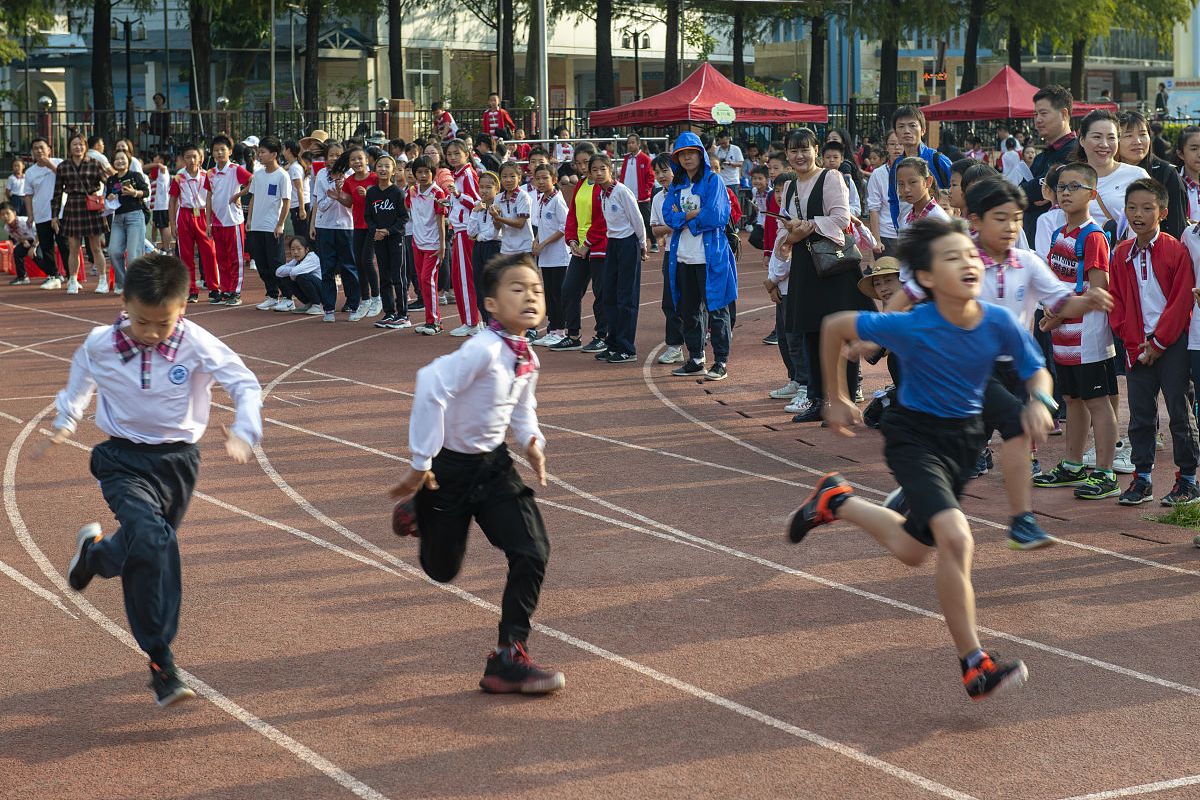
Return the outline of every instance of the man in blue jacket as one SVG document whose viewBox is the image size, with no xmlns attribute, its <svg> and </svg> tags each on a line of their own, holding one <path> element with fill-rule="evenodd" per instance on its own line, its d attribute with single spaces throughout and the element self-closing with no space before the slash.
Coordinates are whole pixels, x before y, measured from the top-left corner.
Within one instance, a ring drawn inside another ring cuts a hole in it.
<svg viewBox="0 0 1200 800">
<path fill-rule="evenodd" d="M 951 160 L 946 156 L 923 143 L 927 127 L 925 118 L 920 109 L 914 106 L 901 106 L 892 115 L 892 128 L 904 152 L 903 157 L 920 157 L 928 163 L 930 171 L 939 189 L 949 189 L 951 174 Z M 893 167 L 889 167 L 889 184 L 888 193 L 891 218 L 898 231 L 900 227 L 900 201 L 897 193 L 895 175 Z"/>
</svg>

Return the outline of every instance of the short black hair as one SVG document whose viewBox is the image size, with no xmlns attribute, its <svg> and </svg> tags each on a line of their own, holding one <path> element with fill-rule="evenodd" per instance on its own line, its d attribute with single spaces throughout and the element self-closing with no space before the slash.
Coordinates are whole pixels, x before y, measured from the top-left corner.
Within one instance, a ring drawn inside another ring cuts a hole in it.
<svg viewBox="0 0 1200 800">
<path fill-rule="evenodd" d="M 651 165 L 653 169 L 668 168 L 673 169 L 671 156 L 666 153 L 659 153 L 654 158 Z"/>
<path fill-rule="evenodd" d="M 964 157 L 952 163 L 951 170 L 951 175 L 956 174 L 962 176 L 971 168 L 984 162 L 972 157 Z"/>
<path fill-rule="evenodd" d="M 605 165 L 611 172 L 612 168 L 612 161 L 605 153 L 598 153 L 591 156 L 588 163 L 589 170 L 598 163 Z"/>
<path fill-rule="evenodd" d="M 149 306 L 158 306 L 170 303 L 185 303 L 189 293 L 190 279 L 188 269 L 180 259 L 172 255 L 154 253 L 137 258 L 127 266 L 122 297 L 126 300 L 134 300 Z"/>
<path fill-rule="evenodd" d="M 282 149 L 282 144 L 278 138 L 274 136 L 265 136 L 259 141 L 258 148 L 267 150 L 278 156 Z"/>
<path fill-rule="evenodd" d="M 415 177 L 416 172 L 421 169 L 425 169 L 430 171 L 432 176 L 435 172 L 432 161 L 426 156 L 422 155 L 410 162 L 410 167 Z"/>
<path fill-rule="evenodd" d="M 890 129 L 894 131 L 897 122 L 903 119 L 914 119 L 918 121 L 921 131 L 925 131 L 927 127 L 926 119 L 922 111 L 918 107 L 909 105 L 904 105 L 897 108 L 892 115 Z"/>
<path fill-rule="evenodd" d="M 816 149 L 819 145 L 819 140 L 814 131 L 808 128 L 800 128 L 789 132 L 785 140 L 785 149 L 798 149 L 811 148 Z"/>
<path fill-rule="evenodd" d="M 574 148 L 574 154 L 583 153 L 587 154 L 589 157 L 597 152 L 595 146 L 592 142 L 583 141 L 576 144 Z"/>
<path fill-rule="evenodd" d="M 785 186 L 789 182 L 797 180 L 797 176 L 795 172 L 789 171 L 783 171 L 775 179 L 773 188 L 779 189 Z"/>
<path fill-rule="evenodd" d="M 769 169 L 764 165 L 756 165 L 750 170 L 750 174 L 752 177 L 758 175 L 764 176 L 769 178 Z"/>
<path fill-rule="evenodd" d="M 778 160 L 786 166 L 787 164 L 787 158 L 785 153 L 781 150 L 777 150 L 768 155 L 768 163 L 773 160 Z"/>
<path fill-rule="evenodd" d="M 968 213 L 982 217 L 990 210 L 1008 203 L 1014 203 L 1022 210 L 1026 209 L 1027 203 L 1024 192 L 1020 191 L 1014 184 L 1000 177 L 992 177 L 974 183 L 966 193 L 966 204 Z"/>
<path fill-rule="evenodd" d="M 484 145 L 489 148 L 493 148 L 493 138 L 489 135 L 481 132 L 475 139 L 475 143 L 477 146 Z"/>
<path fill-rule="evenodd" d="M 929 271 L 932 267 L 931 259 L 932 245 L 935 240 L 957 233 L 967 235 L 968 229 L 965 221 L 959 218 L 946 219 L 935 217 L 924 217 L 916 221 L 902 232 L 897 253 L 898 259 L 915 271 Z"/>
<path fill-rule="evenodd" d="M 13 211 L 14 209 L 13 205 L 9 201 L 0 202 L 0 213 L 8 211 Z"/>
<path fill-rule="evenodd" d="M 844 156 L 846 151 L 845 146 L 841 142 L 834 140 L 828 140 L 821 146 L 821 151 L 822 155 L 830 151 L 838 152 Z"/>
<path fill-rule="evenodd" d="M 1060 174 L 1060 180 L 1063 173 L 1070 171 L 1075 172 L 1083 176 L 1091 183 L 1094 189 L 1098 182 L 1098 176 L 1094 168 L 1084 161 L 1067 162 Z"/>
<path fill-rule="evenodd" d="M 223 144 L 231 150 L 233 149 L 233 143 L 230 137 L 224 134 L 218 134 L 211 139 L 209 144 L 210 148 L 214 147 L 219 144 Z"/>
<path fill-rule="evenodd" d="M 1165 209 L 1168 205 L 1168 196 L 1166 188 L 1158 181 L 1152 178 L 1143 178 L 1131 182 L 1127 187 L 1125 194 L 1125 199 L 1127 203 L 1131 194 L 1138 191 L 1147 192 L 1154 195 L 1160 209 Z"/>
<path fill-rule="evenodd" d="M 978 181 L 999 176 L 1000 174 L 996 169 L 989 165 L 980 163 L 972 166 L 963 172 L 960 181 L 960 189 L 965 193 L 969 187 Z"/>
<path fill-rule="evenodd" d="M 536 263 L 531 255 L 527 253 L 514 253 L 495 256 L 484 266 L 481 278 L 481 287 L 485 297 L 496 297 L 504 274 L 509 270 L 521 267 L 527 267 L 540 275 Z"/>
<path fill-rule="evenodd" d="M 184 144 L 180 151 L 180 154 L 183 155 L 190 151 L 195 151 L 199 154 L 202 154 L 202 150 L 200 146 L 193 142 L 189 142 Z"/>
<path fill-rule="evenodd" d="M 104 137 L 98 134 L 94 134 L 86 137 L 86 142 L 88 147 L 94 149 L 96 145 L 104 142 Z"/>
<path fill-rule="evenodd" d="M 494 96 L 498 98 L 498 100 L 500 96 L 499 93 L 495 91 L 491 91 L 488 95 L 489 98 Z"/>
<path fill-rule="evenodd" d="M 46 144 L 49 149 L 50 143 L 46 138 L 41 136 L 37 136 L 31 140 L 30 145 L 30 149 L 35 144 L 40 142 Z"/>
<path fill-rule="evenodd" d="M 1073 97 L 1070 91 L 1058 84 L 1052 84 L 1042 88 L 1033 95 L 1033 102 L 1035 103 L 1041 100 L 1048 100 L 1054 109 L 1060 111 L 1064 110 L 1071 111 L 1073 106 Z"/>
</svg>

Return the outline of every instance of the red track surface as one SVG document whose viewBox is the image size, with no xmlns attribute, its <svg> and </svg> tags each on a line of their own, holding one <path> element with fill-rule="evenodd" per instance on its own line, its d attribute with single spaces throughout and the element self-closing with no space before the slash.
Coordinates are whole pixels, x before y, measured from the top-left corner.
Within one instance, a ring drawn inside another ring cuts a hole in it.
<svg viewBox="0 0 1200 800">
<path fill-rule="evenodd" d="M 718 385 L 674 378 L 652 360 L 661 337 L 658 270 L 646 269 L 637 365 L 601 366 L 582 353 L 543 354 L 539 398 L 552 483 L 540 496 L 554 546 L 531 651 L 568 675 L 565 691 L 543 699 L 483 696 L 475 687 L 495 631 L 504 560 L 478 535 L 455 587 L 433 586 L 415 568 L 415 544 L 392 536 L 385 492 L 402 468 L 414 370 L 459 342 L 240 308 L 190 307 L 195 319 L 239 351 L 269 390 L 264 454 L 257 465 L 234 466 L 210 433 L 197 497 L 181 532 L 185 590 L 177 658 L 203 685 L 204 698 L 163 712 L 151 703 L 144 658 L 129 647 L 118 581 L 95 581 L 83 597 L 66 589 L 63 576 L 78 526 L 93 519 L 112 524 L 80 448 L 62 447 L 38 462 L 28 456 L 48 425 L 42 415 L 66 376 L 66 360 L 93 324 L 112 321 L 114 298 L 13 289 L 0 294 L 0 444 L 6 465 L 1 546 L 0 770 L 5 798 L 599 797 L 1008 798 L 1117 797 L 1122 786 L 1163 799 L 1200 797 L 1200 760 L 1193 743 L 1200 707 L 1194 648 L 1200 569 L 1190 532 L 1145 521 L 1146 510 L 1076 502 L 1064 491 L 1038 491 L 1034 500 L 1046 528 L 1067 541 L 1049 550 L 1018 554 L 1003 548 L 1006 514 L 996 473 L 972 483 L 967 505 L 977 537 L 975 576 L 985 646 L 1025 659 L 1032 674 L 1026 689 L 976 705 L 965 699 L 947 632 L 937 618 L 931 566 L 908 570 L 844 523 L 820 530 L 798 548 L 784 544 L 784 520 L 820 472 L 839 468 L 874 498 L 892 488 L 875 433 L 840 441 L 815 425 L 795 426 L 766 392 L 781 383 L 778 352 L 759 343 L 774 315 L 758 298 L 759 271 L 746 269 L 730 379 Z M 1169 450 L 1155 477 L 1160 495 L 1171 485 Z M 78 442 L 91 446 L 103 435 L 85 423 Z M 1051 440 L 1042 460 L 1058 458 L 1063 441 Z M 232 415 L 216 408 L 213 430 Z"/>
</svg>

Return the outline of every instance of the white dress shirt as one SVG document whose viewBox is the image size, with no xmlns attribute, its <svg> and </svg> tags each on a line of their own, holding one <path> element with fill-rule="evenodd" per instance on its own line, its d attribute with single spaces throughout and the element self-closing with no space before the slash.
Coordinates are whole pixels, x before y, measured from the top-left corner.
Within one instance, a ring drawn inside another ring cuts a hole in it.
<svg viewBox="0 0 1200 800">
<path fill-rule="evenodd" d="M 469 339 L 456 351 L 438 358 L 418 371 L 409 428 L 409 439 L 413 470 L 429 470 L 433 459 L 443 448 L 463 454 L 490 453 L 503 443 L 510 425 L 514 433 L 518 452 L 524 452 L 533 437 L 544 449 L 545 439 L 538 425 L 535 394 L 537 370 L 518 378 L 515 374 L 516 356 L 495 332 L 487 330 Z M 537 365 L 536 354 L 530 356 Z"/>
<path fill-rule="evenodd" d="M 353 221 L 352 210 L 342 205 L 338 200 L 330 198 L 327 193 L 331 189 L 337 188 L 337 184 L 330 174 L 328 168 L 324 168 L 316 175 L 313 194 L 315 210 L 315 229 L 344 230 L 349 231 L 353 229 Z"/>
<path fill-rule="evenodd" d="M 560 191 L 555 190 L 550 196 L 539 195 L 535 203 L 538 240 L 543 242 L 555 233 L 564 233 L 568 212 L 566 204 Z M 569 265 L 570 254 L 564 235 L 543 248 L 538 257 L 538 264 L 540 268 L 564 267 Z"/>
<path fill-rule="evenodd" d="M 58 393 L 56 401 L 58 415 L 54 426 L 73 433 L 90 402 L 93 392 L 97 393 L 95 424 L 106 434 L 140 443 L 196 442 L 204 435 L 209 419 L 212 384 L 216 380 L 232 398 L 236 409 L 232 432 L 253 445 L 262 440 L 261 416 L 262 394 L 258 380 L 233 351 L 211 333 L 184 318 L 178 321 L 184 333 L 172 362 L 155 350 L 151 352 L 149 388 L 142 389 L 140 357 L 125 361 L 114 345 L 114 325 L 95 327 L 73 357 L 67 387 Z"/>
<path fill-rule="evenodd" d="M 601 189 L 599 197 L 607 227 L 607 237 L 611 240 L 636 236 L 642 249 L 646 247 L 646 238 L 645 226 L 636 197 L 626 185 L 614 181 L 607 190 Z"/>
<path fill-rule="evenodd" d="M 519 228 L 505 225 L 501 243 L 501 252 L 505 254 L 528 253 L 532 252 L 532 206 L 529 195 L 518 190 L 511 194 L 504 192 L 497 196 L 495 202 L 500 208 L 500 215 L 507 219 L 525 219 L 525 225 Z"/>
<path fill-rule="evenodd" d="M 25 177 L 26 185 L 26 196 L 31 198 L 30 209 L 34 223 L 38 224 L 50 222 L 53 216 L 57 216 L 52 206 L 53 193 L 56 180 L 56 171 L 35 163 L 27 169 Z M 62 159 L 50 158 L 51 163 L 56 167 L 61 163 Z M 65 203 L 65 192 L 62 202 Z"/>
<path fill-rule="evenodd" d="M 491 241 L 501 241 L 503 232 L 502 227 L 497 227 L 494 219 L 486 207 L 481 207 L 471 210 L 467 218 L 467 233 L 476 242 Z"/>
</svg>

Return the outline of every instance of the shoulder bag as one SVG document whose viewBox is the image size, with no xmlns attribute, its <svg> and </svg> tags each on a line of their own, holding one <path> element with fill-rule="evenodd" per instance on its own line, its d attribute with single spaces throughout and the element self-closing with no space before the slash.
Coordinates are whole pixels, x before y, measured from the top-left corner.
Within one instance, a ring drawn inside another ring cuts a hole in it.
<svg viewBox="0 0 1200 800">
<path fill-rule="evenodd" d="M 836 243 L 816 232 L 804 239 L 804 245 L 808 250 L 818 277 L 827 278 L 853 271 L 857 272 L 861 270 L 862 255 L 852 237 L 843 232 L 841 234 L 842 242 Z M 823 170 L 812 191 L 809 201 L 810 207 L 814 201 L 823 206 L 823 186 L 827 171 Z M 785 200 L 785 207 L 790 207 L 796 199 L 795 180 L 789 184 Z M 809 218 L 802 214 L 798 217 L 804 219 Z"/>
</svg>

